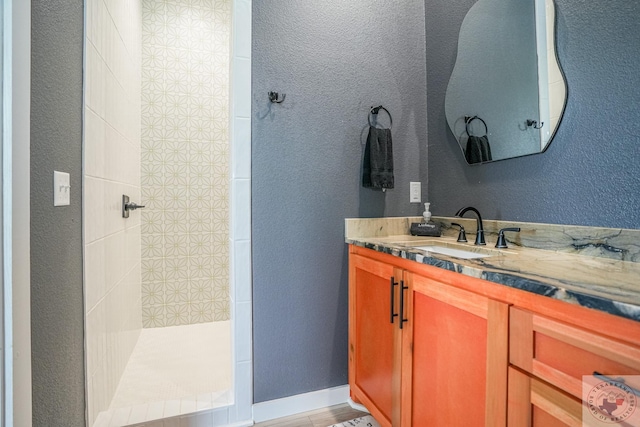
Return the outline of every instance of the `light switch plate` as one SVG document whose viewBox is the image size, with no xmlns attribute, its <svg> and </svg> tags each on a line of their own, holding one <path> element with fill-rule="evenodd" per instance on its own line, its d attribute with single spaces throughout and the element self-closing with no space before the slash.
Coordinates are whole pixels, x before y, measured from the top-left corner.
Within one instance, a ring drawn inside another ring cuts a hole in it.
<svg viewBox="0 0 640 427">
<path fill-rule="evenodd" d="M 54 171 L 53 184 L 54 182 L 54 206 L 65 206 L 70 205 L 70 194 L 71 190 L 70 183 L 70 175 L 71 174 L 57 171 Z"/>
<path fill-rule="evenodd" d="M 421 182 L 410 182 L 410 203 L 420 203 L 421 201 Z"/>
</svg>

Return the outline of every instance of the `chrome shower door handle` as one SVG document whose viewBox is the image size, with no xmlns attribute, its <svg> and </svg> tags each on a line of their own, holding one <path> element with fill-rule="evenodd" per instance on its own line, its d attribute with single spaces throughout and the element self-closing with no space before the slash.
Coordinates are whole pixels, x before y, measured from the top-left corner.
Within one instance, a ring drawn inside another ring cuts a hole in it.
<svg viewBox="0 0 640 427">
<path fill-rule="evenodd" d="M 129 211 L 135 210 L 138 209 L 146 207 L 143 205 L 138 205 L 135 203 L 130 202 L 130 200 L 129 196 L 123 194 L 122 199 L 122 217 L 125 218 L 129 218 Z"/>
</svg>

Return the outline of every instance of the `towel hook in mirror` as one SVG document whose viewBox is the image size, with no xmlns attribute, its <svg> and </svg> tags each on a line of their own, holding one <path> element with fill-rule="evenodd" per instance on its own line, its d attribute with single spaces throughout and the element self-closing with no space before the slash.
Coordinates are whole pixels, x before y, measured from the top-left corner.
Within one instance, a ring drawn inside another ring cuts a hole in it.
<svg viewBox="0 0 640 427">
<path fill-rule="evenodd" d="M 281 103 L 285 100 L 286 96 L 287 95 L 283 93 L 281 98 L 280 99 L 280 94 L 277 92 L 272 91 L 268 92 L 268 95 L 270 102 L 275 103 Z"/>
<path fill-rule="evenodd" d="M 540 124 L 538 127 L 538 122 L 534 120 L 526 120 L 526 123 L 527 127 L 532 127 L 535 129 L 540 129 L 544 126 L 544 122 L 540 122 Z"/>
<path fill-rule="evenodd" d="M 377 107 L 371 107 L 370 112 L 368 116 L 368 120 L 369 126 L 374 127 L 374 125 L 371 120 L 371 116 L 373 115 L 377 115 L 378 114 L 380 110 L 384 110 L 387 114 L 388 115 L 390 120 L 390 124 L 389 129 L 393 128 L 392 127 L 392 117 L 389 111 L 381 105 Z"/>
</svg>

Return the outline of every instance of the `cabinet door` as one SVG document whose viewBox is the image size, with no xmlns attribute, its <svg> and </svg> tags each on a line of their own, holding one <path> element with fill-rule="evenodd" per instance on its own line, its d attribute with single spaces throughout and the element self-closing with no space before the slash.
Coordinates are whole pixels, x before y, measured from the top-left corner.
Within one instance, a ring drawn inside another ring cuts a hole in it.
<svg viewBox="0 0 640 427">
<path fill-rule="evenodd" d="M 447 426 L 451 427 L 502 426 L 506 424 L 508 325 L 508 308 L 506 304 L 411 273 L 405 273 L 405 281 L 409 283 L 409 293 L 406 316 L 410 321 L 405 325 L 403 334 L 402 397 L 402 427 L 418 426 L 423 427 Z"/>
<path fill-rule="evenodd" d="M 581 402 L 575 398 L 554 388 L 549 385 L 510 366 L 509 370 L 508 403 L 508 427 L 584 427 L 582 423 L 582 411 Z"/>
<path fill-rule="evenodd" d="M 583 375 L 592 375 L 597 372 L 606 376 L 616 377 L 622 375 L 640 375 L 640 350 L 638 346 L 609 338 L 605 335 L 573 326 L 517 308 L 512 307 L 510 313 L 511 324 L 510 337 L 510 363 L 581 400 Z M 640 323 L 636 324 L 611 316 L 608 323 L 602 325 L 601 332 L 616 328 L 628 331 L 630 337 L 640 337 Z"/>
<path fill-rule="evenodd" d="M 353 399 L 362 403 L 382 426 L 387 427 L 398 424 L 400 406 L 399 400 L 400 360 L 400 338 L 398 324 L 398 316 L 392 317 L 392 311 L 397 315 L 397 297 L 403 273 L 391 265 L 357 255 L 351 254 L 350 258 L 349 301 L 349 381 Z"/>
</svg>

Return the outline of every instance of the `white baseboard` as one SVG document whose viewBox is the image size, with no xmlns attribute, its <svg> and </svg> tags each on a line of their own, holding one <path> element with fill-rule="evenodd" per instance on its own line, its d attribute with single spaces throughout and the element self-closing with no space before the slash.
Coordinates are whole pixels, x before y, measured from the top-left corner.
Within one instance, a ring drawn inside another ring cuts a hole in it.
<svg viewBox="0 0 640 427">
<path fill-rule="evenodd" d="M 349 386 L 345 385 L 292 396 L 259 403 L 253 405 L 253 418 L 256 423 L 288 416 L 348 402 L 349 398 Z"/>
<path fill-rule="evenodd" d="M 352 408 L 360 411 L 363 412 L 369 413 L 370 411 L 363 405 L 355 402 L 349 397 L 347 401 L 347 402 Z"/>
</svg>

